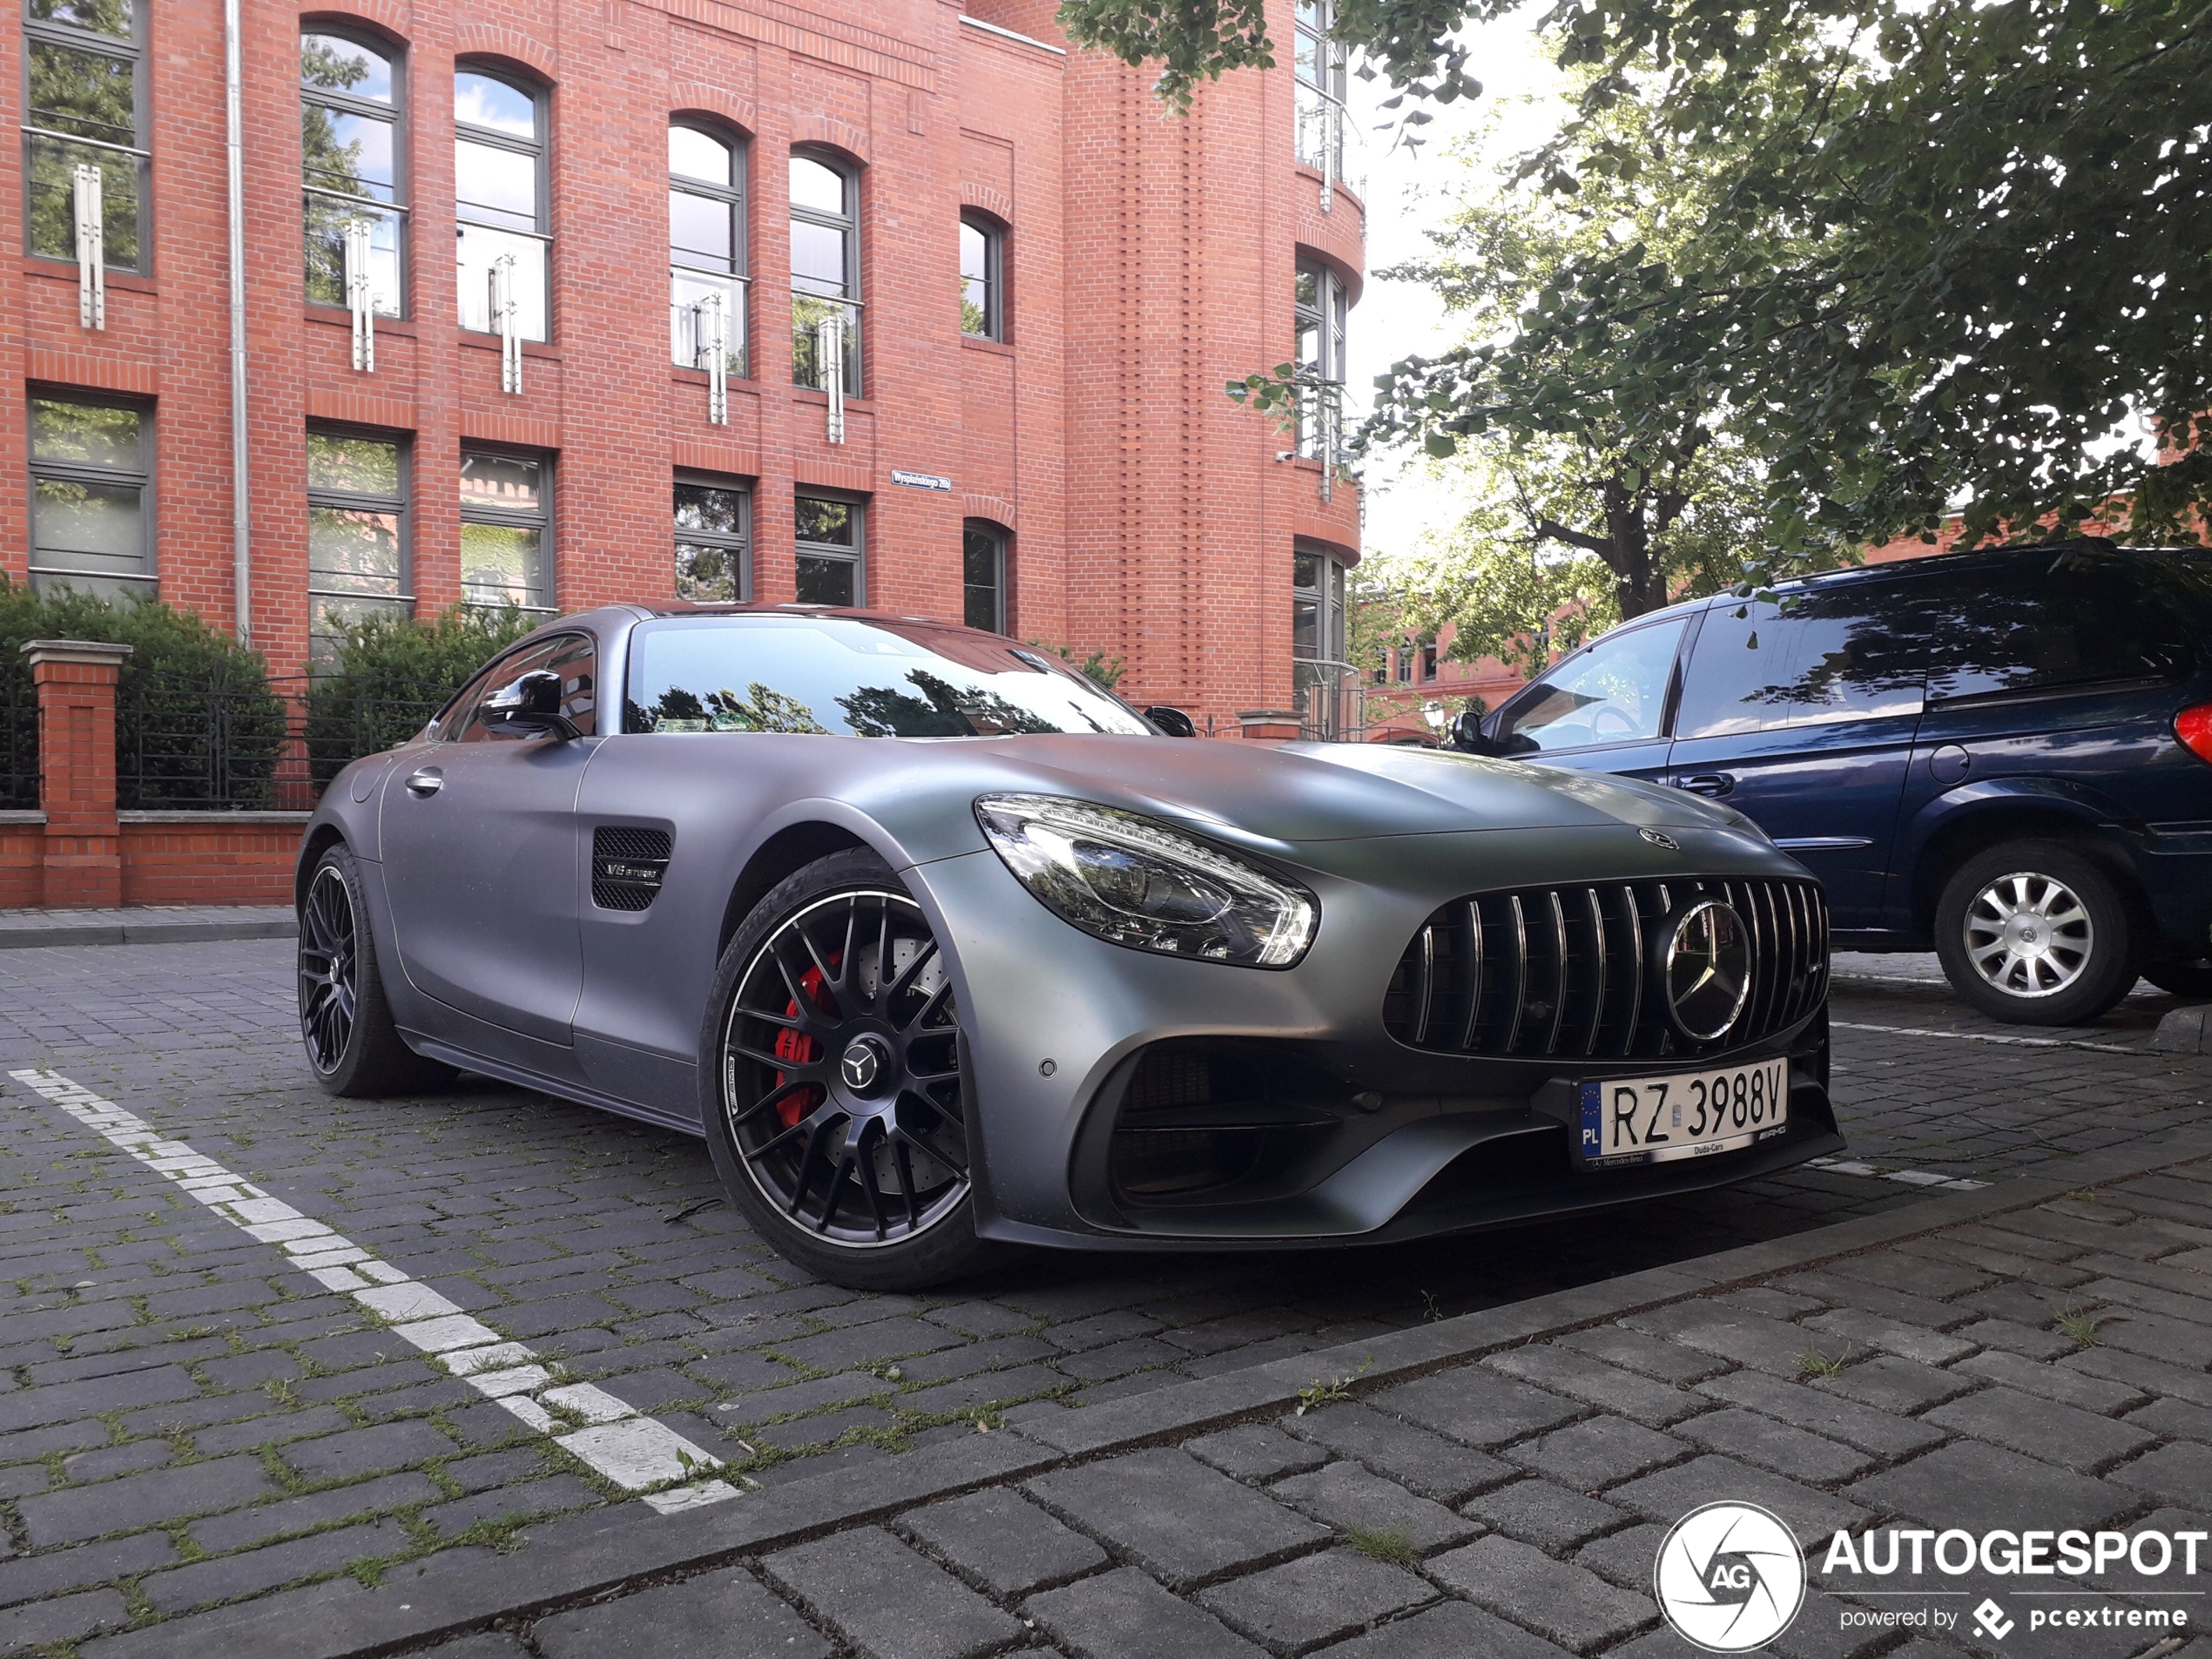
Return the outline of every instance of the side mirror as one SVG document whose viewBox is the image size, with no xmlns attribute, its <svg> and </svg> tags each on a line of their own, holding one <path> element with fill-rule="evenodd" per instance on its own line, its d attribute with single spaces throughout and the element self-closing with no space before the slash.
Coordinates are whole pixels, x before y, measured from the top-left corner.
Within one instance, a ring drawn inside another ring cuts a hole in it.
<svg viewBox="0 0 2212 1659">
<path fill-rule="evenodd" d="M 1164 734 L 1170 737 L 1189 738 L 1197 736 L 1195 725 L 1190 715 L 1179 708 L 1170 705 L 1153 705 L 1142 710 L 1143 716 Z"/>
<path fill-rule="evenodd" d="M 541 670 L 526 673 L 509 685 L 488 695 L 479 707 L 478 718 L 487 729 L 516 738 L 547 732 L 562 741 L 580 737 L 578 729 L 561 711 L 562 678 L 550 671 Z"/>
<path fill-rule="evenodd" d="M 1504 746 L 1483 731 L 1483 717 L 1472 710 L 1462 711 L 1454 719 L 1451 728 L 1451 747 L 1467 752 L 1494 757 L 1504 753 Z"/>
</svg>

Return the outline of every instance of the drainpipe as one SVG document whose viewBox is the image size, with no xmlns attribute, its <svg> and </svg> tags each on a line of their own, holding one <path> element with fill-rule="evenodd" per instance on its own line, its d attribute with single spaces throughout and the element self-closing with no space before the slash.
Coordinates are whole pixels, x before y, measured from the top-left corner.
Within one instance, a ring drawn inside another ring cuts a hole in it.
<svg viewBox="0 0 2212 1659">
<path fill-rule="evenodd" d="M 233 524 L 235 631 L 240 643 L 250 644 L 252 637 L 252 593 L 246 393 L 246 310 L 243 212 L 243 169 L 239 0 L 225 0 L 226 98 L 230 335 L 230 387 L 233 499 Z"/>
</svg>

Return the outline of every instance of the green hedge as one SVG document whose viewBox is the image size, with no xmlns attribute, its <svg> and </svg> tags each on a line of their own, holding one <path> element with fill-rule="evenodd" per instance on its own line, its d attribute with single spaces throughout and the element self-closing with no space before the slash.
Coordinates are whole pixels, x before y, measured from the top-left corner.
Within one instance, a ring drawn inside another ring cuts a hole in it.
<svg viewBox="0 0 2212 1659">
<path fill-rule="evenodd" d="M 512 607 L 496 611 L 455 606 L 427 622 L 381 611 L 345 627 L 336 644 L 334 671 L 312 680 L 307 703 L 306 736 L 312 777 L 319 789 L 357 756 L 385 750 L 414 736 L 455 691 L 492 656 L 538 625 L 542 618 Z"/>
<path fill-rule="evenodd" d="M 196 615 L 147 597 L 112 601 L 73 590 L 39 594 L 0 575 L 0 718 L 12 724 L 7 784 L 19 805 L 36 805 L 35 691 L 21 644 L 40 637 L 121 643 L 134 648 L 118 670 L 117 746 L 119 804 L 125 807 L 257 806 L 270 804 L 278 759 L 288 731 L 285 705 L 271 690 L 266 660 Z"/>
</svg>

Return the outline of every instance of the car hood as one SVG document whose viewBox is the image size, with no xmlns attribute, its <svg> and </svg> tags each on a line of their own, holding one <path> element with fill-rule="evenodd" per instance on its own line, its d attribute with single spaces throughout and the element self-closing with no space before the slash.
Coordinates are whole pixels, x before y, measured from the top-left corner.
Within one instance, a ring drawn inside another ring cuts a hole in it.
<svg viewBox="0 0 2212 1659">
<path fill-rule="evenodd" d="M 1743 828 L 1748 820 L 1682 792 L 1636 780 L 1440 751 L 1356 743 L 1265 745 L 1234 741 L 1042 737 L 1008 739 L 1001 759 L 1038 774 L 1037 788 L 1123 806 L 1216 833 L 1228 831 L 1289 846 L 1395 835 L 1617 826 Z"/>
</svg>

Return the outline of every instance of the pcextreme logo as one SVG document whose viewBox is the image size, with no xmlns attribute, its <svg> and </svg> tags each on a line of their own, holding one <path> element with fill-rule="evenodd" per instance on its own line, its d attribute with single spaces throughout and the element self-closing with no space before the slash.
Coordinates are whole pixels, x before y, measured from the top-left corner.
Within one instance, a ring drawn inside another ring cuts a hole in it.
<svg viewBox="0 0 2212 1659">
<path fill-rule="evenodd" d="M 1707 1652 L 1730 1654 L 1752 1651 L 1767 1645 L 1788 1628 L 1804 1602 L 1807 1569 L 1803 1554 L 1789 1527 L 1770 1511 L 1750 1504 L 1721 1501 L 1701 1506 L 1678 1521 L 1662 1541 L 1655 1565 L 1655 1595 L 1669 1625 L 1688 1642 Z"/>
</svg>

